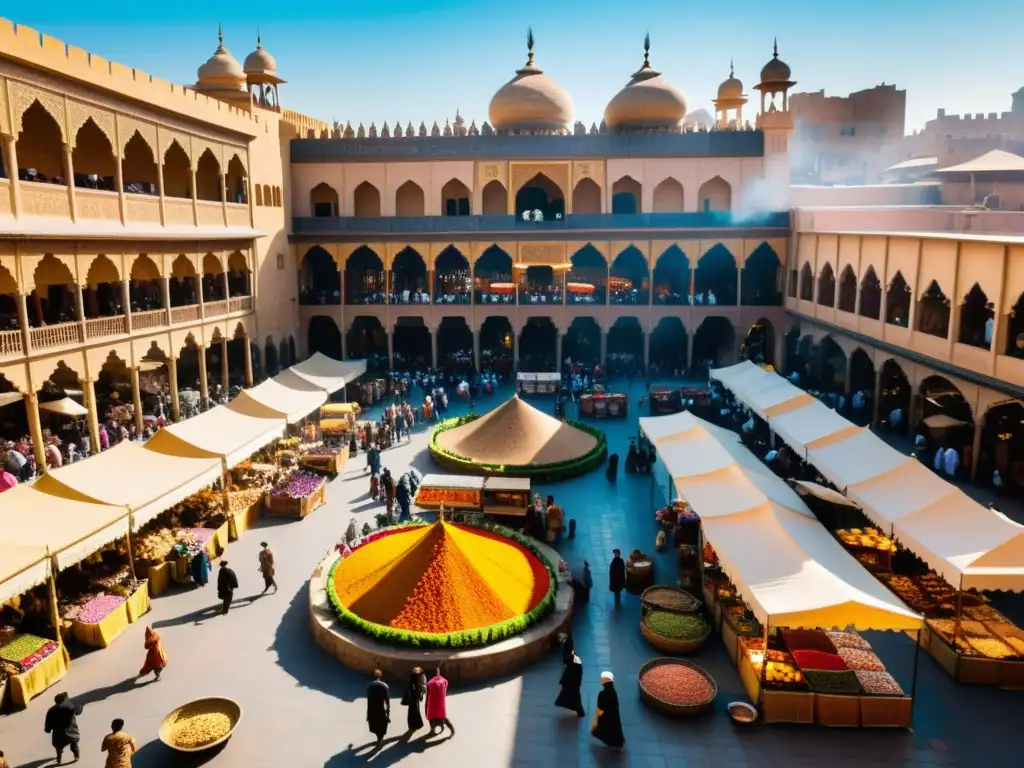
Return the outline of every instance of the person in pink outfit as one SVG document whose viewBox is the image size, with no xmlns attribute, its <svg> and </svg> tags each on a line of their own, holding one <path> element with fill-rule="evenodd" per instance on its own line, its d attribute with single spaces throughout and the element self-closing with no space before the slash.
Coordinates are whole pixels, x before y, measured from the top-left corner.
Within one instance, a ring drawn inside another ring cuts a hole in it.
<svg viewBox="0 0 1024 768">
<path fill-rule="evenodd" d="M 451 731 L 451 735 L 454 736 L 455 730 L 447 715 L 446 700 L 448 681 L 442 676 L 440 667 L 437 667 L 435 676 L 427 683 L 426 708 L 426 716 L 431 729 L 428 736 L 432 736 L 446 727 Z"/>
</svg>

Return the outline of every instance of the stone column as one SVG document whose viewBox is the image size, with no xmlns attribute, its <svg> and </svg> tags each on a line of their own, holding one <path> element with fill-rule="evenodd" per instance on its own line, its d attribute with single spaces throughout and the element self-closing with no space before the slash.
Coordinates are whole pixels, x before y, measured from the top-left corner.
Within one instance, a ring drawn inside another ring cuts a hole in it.
<svg viewBox="0 0 1024 768">
<path fill-rule="evenodd" d="M 872 419 L 871 424 L 876 426 L 880 423 L 881 409 L 882 377 L 882 370 L 880 367 L 876 374 L 876 378 L 874 392 Z"/>
<path fill-rule="evenodd" d="M 69 206 L 72 221 L 77 221 L 77 214 L 72 157 L 72 147 L 68 144 L 63 144 L 65 181 L 67 186 L 67 190 Z"/>
<path fill-rule="evenodd" d="M 161 277 L 161 291 L 163 308 L 164 308 L 166 316 L 166 322 L 169 326 L 171 322 L 170 277 Z"/>
<path fill-rule="evenodd" d="M 229 274 L 226 268 L 222 275 L 223 282 L 224 298 L 226 302 L 230 297 L 230 293 Z"/>
<path fill-rule="evenodd" d="M 85 341 L 85 323 L 86 317 L 83 292 L 81 284 L 76 283 L 74 288 L 75 292 L 75 303 L 78 323 L 81 325 L 82 340 Z"/>
<path fill-rule="evenodd" d="M 563 335 L 560 329 L 556 327 L 556 371 L 561 373 L 563 365 Z"/>
<path fill-rule="evenodd" d="M 230 374 L 228 352 L 228 340 L 222 338 L 221 343 L 221 377 L 222 395 L 225 399 L 229 396 L 230 380 Z"/>
<path fill-rule="evenodd" d="M 122 280 L 122 296 L 123 310 L 126 333 L 131 334 L 132 330 L 131 308 L 130 299 L 130 280 Z"/>
<path fill-rule="evenodd" d="M 0 136 L 5 151 L 6 165 L 10 179 L 13 212 L 16 217 L 20 215 L 22 210 L 20 190 L 20 185 L 17 180 L 18 178 L 18 161 L 16 149 L 16 137 L 10 136 Z"/>
<path fill-rule="evenodd" d="M 46 468 L 45 452 L 43 443 L 42 430 L 38 405 L 38 395 L 34 392 L 24 394 L 25 405 L 30 435 L 33 446 L 33 452 L 38 470 L 42 473 Z"/>
<path fill-rule="evenodd" d="M 481 365 L 480 334 L 480 330 L 473 331 L 473 360 L 474 366 L 479 373 Z"/>
<path fill-rule="evenodd" d="M 519 369 L 519 361 L 520 343 L 521 333 L 517 331 L 514 335 L 513 358 L 513 380 Z"/>
<path fill-rule="evenodd" d="M 31 353 L 31 337 L 26 294 L 22 293 L 18 293 L 15 297 L 19 328 L 22 332 L 23 348 L 24 354 L 27 355 Z"/>
<path fill-rule="evenodd" d="M 165 204 L 166 198 L 165 194 L 163 173 L 162 166 L 163 153 L 159 151 L 156 164 L 157 173 L 158 197 L 160 216 L 162 226 L 166 226 L 166 213 Z"/>
<path fill-rule="evenodd" d="M 132 396 L 134 411 L 134 421 L 137 432 L 141 435 L 144 425 L 140 384 L 140 371 L 139 367 L 131 367 L 131 378 Z"/>
<path fill-rule="evenodd" d="M 847 356 L 847 360 L 844 384 L 844 393 L 848 400 L 852 393 L 852 367 L 853 356 L 852 353 Z"/>
<path fill-rule="evenodd" d="M 197 356 L 200 382 L 200 403 L 203 408 L 207 407 L 209 402 L 209 396 L 207 375 L 206 352 L 206 347 L 199 347 Z"/>
<path fill-rule="evenodd" d="M 180 421 L 180 402 L 178 384 L 177 359 L 174 356 L 167 359 L 170 396 L 171 400 L 172 418 L 174 422 Z"/>
<path fill-rule="evenodd" d="M 196 177 L 196 172 L 193 167 L 190 171 L 190 177 L 191 198 L 193 213 L 193 221 L 195 226 L 199 226 L 198 203 Z"/>
<path fill-rule="evenodd" d="M 92 379 L 87 378 L 82 380 L 84 400 L 88 411 L 87 417 L 87 424 L 90 437 L 91 450 L 94 455 L 99 453 L 101 449 L 99 437 L 99 423 L 94 384 Z"/>
<path fill-rule="evenodd" d="M 687 350 L 686 352 L 685 369 L 688 370 L 693 367 L 693 352 L 695 333 L 692 332 L 687 334 L 686 343 Z"/>
<path fill-rule="evenodd" d="M 243 337 L 245 348 L 244 368 L 245 386 L 248 387 L 252 387 L 254 382 L 253 374 L 251 340 L 247 333 Z"/>
<path fill-rule="evenodd" d="M 914 431 L 916 424 L 916 418 L 919 404 L 921 400 L 921 396 L 917 394 L 912 394 L 911 397 L 908 411 L 905 415 L 906 421 L 906 433 L 910 438 L 914 438 Z"/>
<path fill-rule="evenodd" d="M 115 186 L 118 197 L 120 217 L 122 224 L 126 221 L 127 216 L 126 211 L 126 204 L 123 179 L 122 152 L 119 147 L 118 150 L 114 152 L 115 156 Z"/>
<path fill-rule="evenodd" d="M 975 424 L 974 429 L 969 471 L 970 473 L 970 479 L 972 483 L 977 481 L 977 477 L 983 430 L 983 421 Z"/>
<path fill-rule="evenodd" d="M 386 332 L 387 347 L 388 365 L 389 370 L 393 369 L 393 330 L 389 328 Z"/>
<path fill-rule="evenodd" d="M 742 264 L 739 264 L 737 271 L 737 287 L 736 306 L 742 306 L 742 277 L 743 273 Z"/>
<path fill-rule="evenodd" d="M 430 328 L 432 343 L 432 353 L 433 367 L 437 368 L 441 368 L 439 337 L 439 328 Z"/>
<path fill-rule="evenodd" d="M 199 314 L 201 319 L 205 319 L 205 308 L 203 292 L 203 279 L 204 275 L 201 273 L 197 273 L 197 276 L 194 278 L 195 282 L 197 297 L 197 301 L 199 308 Z"/>
<path fill-rule="evenodd" d="M 599 361 L 602 366 L 605 366 L 607 355 L 607 340 L 608 334 L 605 328 L 601 326 L 600 331 L 601 331 L 600 340 L 600 357 Z"/>
</svg>

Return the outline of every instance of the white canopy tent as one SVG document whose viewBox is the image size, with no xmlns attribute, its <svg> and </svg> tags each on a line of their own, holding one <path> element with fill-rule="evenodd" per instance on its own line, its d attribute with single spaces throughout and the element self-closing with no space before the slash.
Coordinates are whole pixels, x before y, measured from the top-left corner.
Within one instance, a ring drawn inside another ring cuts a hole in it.
<svg viewBox="0 0 1024 768">
<path fill-rule="evenodd" d="M 227 469 L 239 463 L 275 439 L 282 436 L 285 426 L 284 419 L 277 413 L 268 409 L 245 411 L 234 408 L 234 400 L 230 405 L 216 407 L 191 418 L 168 425 L 158 431 L 145 445 L 146 450 L 178 457 L 201 459 L 217 457 L 224 461 Z"/>
<path fill-rule="evenodd" d="M 65 397 L 59 400 L 41 403 L 39 403 L 39 408 L 56 414 L 72 417 L 82 417 L 88 415 L 88 410 L 77 402 L 69 397 Z"/>
<path fill-rule="evenodd" d="M 808 451 L 807 459 L 824 477 L 841 490 L 917 461 L 891 447 L 868 430 L 861 430 L 843 440 Z"/>
<path fill-rule="evenodd" d="M 853 424 L 820 401 L 815 400 L 805 406 L 777 415 L 770 419 L 770 429 L 789 445 L 805 457 L 810 449 L 819 448 L 849 437 L 859 432 L 861 428 Z"/>
<path fill-rule="evenodd" d="M 264 412 L 268 409 L 289 423 L 298 422 L 321 407 L 327 400 L 327 393 L 323 388 L 298 375 L 293 369 L 288 369 L 250 389 L 243 390 L 230 404 L 237 412 L 260 413 L 259 409 L 254 410 L 252 403 L 261 406 Z"/>
<path fill-rule="evenodd" d="M 44 546 L 12 544 L 0 541 L 0 605 L 46 581 L 50 574 L 49 556 Z"/>
<path fill-rule="evenodd" d="M 337 361 L 317 351 L 306 360 L 291 366 L 288 370 L 308 382 L 313 384 L 329 394 L 339 391 L 349 383 L 366 373 L 366 360 Z"/>
</svg>

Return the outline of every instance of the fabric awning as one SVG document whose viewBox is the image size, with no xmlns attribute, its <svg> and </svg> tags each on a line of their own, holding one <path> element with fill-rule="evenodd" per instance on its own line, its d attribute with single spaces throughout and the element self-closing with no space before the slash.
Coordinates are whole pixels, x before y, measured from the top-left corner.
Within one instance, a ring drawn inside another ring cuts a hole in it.
<svg viewBox="0 0 1024 768">
<path fill-rule="evenodd" d="M 821 447 L 848 438 L 862 429 L 853 424 L 820 401 L 815 400 L 807 405 L 771 418 L 770 423 L 771 430 L 785 441 L 787 445 L 796 450 L 805 458 L 808 450 Z"/>
<path fill-rule="evenodd" d="M 69 397 L 66 397 L 59 400 L 42 403 L 39 403 L 39 409 L 49 411 L 58 414 L 71 417 L 80 417 L 85 416 L 89 413 L 87 409 Z"/>
<path fill-rule="evenodd" d="M 24 402 L 24 395 L 19 392 L 10 392 L 6 393 L 0 393 L 0 408 L 17 402 Z"/>
<path fill-rule="evenodd" d="M 317 351 L 308 359 L 290 367 L 289 370 L 301 378 L 315 385 L 329 394 L 339 391 L 347 384 L 362 376 L 366 371 L 366 360 L 337 361 Z"/>
<path fill-rule="evenodd" d="M 890 471 L 847 487 L 845 492 L 849 498 L 859 503 L 867 516 L 878 526 L 889 532 L 893 523 L 941 501 L 957 491 L 956 487 L 944 481 L 920 462 L 912 460 Z"/>
<path fill-rule="evenodd" d="M 759 415 L 764 420 L 810 404 L 816 401 L 814 397 L 790 382 L 776 372 L 766 370 L 748 360 L 722 369 L 713 369 L 710 373 L 710 378 L 719 381 L 732 392 L 736 399 Z"/>
<path fill-rule="evenodd" d="M 819 472 L 834 485 L 841 489 L 860 483 L 916 461 L 892 448 L 868 430 L 862 430 L 843 440 L 808 451 L 808 461 L 817 468 Z"/>
<path fill-rule="evenodd" d="M 824 501 L 843 506 L 859 509 L 859 505 L 842 494 L 832 489 L 813 482 L 805 481 L 797 481 L 795 484 L 795 489 L 799 494 L 813 496 Z"/>
<path fill-rule="evenodd" d="M 85 502 L 45 493 L 24 484 L 0 495 L 0 540 L 6 543 L 45 548 L 56 557 L 58 568 L 62 569 L 75 564 L 101 549 L 109 543 L 127 534 L 129 521 L 126 507 Z"/>
<path fill-rule="evenodd" d="M 68 499 L 128 507 L 134 514 L 134 523 L 137 528 L 184 499 L 216 481 L 222 475 L 220 458 L 200 458 L 176 456 L 146 449 L 134 443 L 125 441 L 84 461 L 76 462 L 43 475 L 34 486 L 37 490 Z"/>
<path fill-rule="evenodd" d="M 0 605 L 46 581 L 50 573 L 49 559 L 45 547 L 11 544 L 0 540 Z"/>
<path fill-rule="evenodd" d="M 327 395 L 324 389 L 297 375 L 291 368 L 280 374 L 250 389 L 243 390 L 229 405 L 239 412 L 256 414 L 260 411 L 252 409 L 254 403 L 262 409 L 268 409 L 289 423 L 298 422 L 320 408 L 327 400 Z"/>
<path fill-rule="evenodd" d="M 161 428 L 146 444 L 146 450 L 178 457 L 200 459 L 221 458 L 231 468 L 274 440 L 282 436 L 285 428 L 284 419 L 277 413 L 267 410 L 262 414 L 251 414 L 238 411 L 230 405 L 218 406 L 196 416 Z"/>
</svg>

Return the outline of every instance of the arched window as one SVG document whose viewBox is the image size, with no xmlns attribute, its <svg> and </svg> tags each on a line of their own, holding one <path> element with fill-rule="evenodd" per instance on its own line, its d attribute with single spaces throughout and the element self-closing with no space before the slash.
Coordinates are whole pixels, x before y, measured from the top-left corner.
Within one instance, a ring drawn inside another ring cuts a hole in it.
<svg viewBox="0 0 1024 768">
<path fill-rule="evenodd" d="M 323 181 L 312 188 L 310 193 L 311 209 L 313 216 L 318 218 L 339 216 L 339 198 L 337 192 L 331 186 Z"/>
<path fill-rule="evenodd" d="M 188 157 L 184 150 L 176 141 L 172 142 L 165 152 L 162 173 L 163 177 L 164 193 L 165 197 L 192 199 L 192 193 L 190 179 L 191 175 L 190 162 Z"/>
<path fill-rule="evenodd" d="M 653 211 L 664 213 L 682 213 L 684 209 L 684 191 L 682 185 L 673 178 L 669 176 L 655 187 L 653 195 Z"/>
<path fill-rule="evenodd" d="M 158 170 L 153 150 L 137 130 L 126 144 L 122 161 L 122 175 L 125 193 L 155 195 L 159 194 L 158 185 Z"/>
<path fill-rule="evenodd" d="M 917 331 L 941 338 L 947 338 L 950 315 L 950 302 L 941 289 L 937 282 L 933 280 L 918 301 L 915 323 Z"/>
<path fill-rule="evenodd" d="M 257 183 L 254 187 L 254 202 L 257 207 L 262 207 L 264 203 L 263 202 L 262 187 Z"/>
<path fill-rule="evenodd" d="M 227 169 L 226 180 L 226 196 L 227 202 L 238 204 L 248 204 L 248 193 L 247 174 L 245 168 L 237 154 L 234 154 L 229 161 Z"/>
<path fill-rule="evenodd" d="M 552 221 L 560 219 L 565 215 L 565 204 L 563 195 L 560 188 L 552 180 L 542 173 L 538 173 L 516 193 L 516 215 L 519 220 L 531 220 Z"/>
<path fill-rule="evenodd" d="M 701 185 L 698 191 L 698 202 L 701 212 L 726 212 L 731 211 L 731 185 L 719 176 L 715 176 Z"/>
<path fill-rule="evenodd" d="M 24 114 L 22 120 L 22 128 L 17 137 L 16 148 L 18 163 L 18 176 L 22 180 L 62 184 L 66 183 L 64 178 L 65 174 L 63 148 L 64 141 L 62 132 L 56 119 L 43 107 L 39 101 L 35 101 Z"/>
<path fill-rule="evenodd" d="M 845 312 L 854 313 L 856 308 L 857 283 L 855 274 L 851 266 L 846 264 L 841 274 L 839 284 L 838 309 Z"/>
<path fill-rule="evenodd" d="M 423 189 L 411 180 L 404 183 L 396 190 L 395 201 L 396 215 L 402 217 L 422 217 L 425 213 L 425 199 Z"/>
<path fill-rule="evenodd" d="M 790 298 L 797 298 L 798 294 L 798 290 L 799 274 L 797 269 L 791 268 L 789 271 L 788 287 L 787 294 Z"/>
<path fill-rule="evenodd" d="M 834 307 L 835 301 L 835 279 L 833 270 L 830 264 L 826 263 L 822 268 L 818 278 L 817 295 L 817 303 L 822 306 L 829 307 Z"/>
<path fill-rule="evenodd" d="M 695 301 L 700 304 L 733 306 L 737 304 L 737 290 L 738 272 L 735 258 L 730 250 L 720 242 L 706 252 L 698 261 L 694 276 Z"/>
<path fill-rule="evenodd" d="M 109 191 L 116 191 L 115 177 L 116 173 L 116 162 L 114 153 L 109 139 L 90 117 L 79 129 L 72 154 L 72 164 L 74 171 L 74 183 L 75 187 Z"/>
<path fill-rule="evenodd" d="M 899 270 L 897 271 L 886 293 L 886 323 L 902 327 L 908 327 L 911 302 L 912 298 L 910 287 Z"/>
<path fill-rule="evenodd" d="M 447 216 L 467 216 L 471 214 L 471 196 L 470 191 L 459 179 L 450 179 L 441 190 L 442 215 Z"/>
<path fill-rule="evenodd" d="M 780 280 L 781 263 L 774 249 L 767 243 L 761 243 L 747 258 L 742 267 L 741 291 L 742 289 L 741 303 L 750 306 L 779 306 L 783 303 L 779 284 Z"/>
<path fill-rule="evenodd" d="M 508 215 L 508 194 L 506 189 L 499 180 L 491 180 L 484 188 L 482 194 L 482 211 L 483 215 Z"/>
<path fill-rule="evenodd" d="M 1016 303 L 1010 312 L 1007 319 L 1008 325 L 1005 354 L 1020 359 L 1024 359 L 1024 292 L 1018 298 Z"/>
<path fill-rule="evenodd" d="M 589 178 L 583 178 L 577 184 L 573 192 L 572 211 L 574 215 L 601 214 L 601 189 L 597 183 Z"/>
<path fill-rule="evenodd" d="M 876 320 L 880 319 L 881 305 L 881 283 L 873 268 L 869 266 L 861 282 L 860 290 L 861 294 L 859 315 L 864 317 Z"/>
<path fill-rule="evenodd" d="M 341 274 L 333 257 L 321 247 L 315 245 L 303 256 L 299 277 L 299 305 L 334 305 L 341 304 Z"/>
<path fill-rule="evenodd" d="M 635 214 L 641 212 L 642 202 L 642 187 L 640 183 L 629 176 L 624 176 L 614 183 L 612 189 L 612 214 Z"/>
<path fill-rule="evenodd" d="M 994 309 L 987 296 L 978 283 L 975 283 L 966 296 L 960 311 L 960 317 L 959 342 L 984 349 L 990 349 L 994 333 Z"/>
<path fill-rule="evenodd" d="M 354 191 L 354 206 L 353 215 L 358 218 L 376 218 L 381 216 L 381 200 L 379 191 L 371 182 L 365 181 L 357 186 Z"/>
<path fill-rule="evenodd" d="M 223 201 L 220 165 L 211 151 L 207 148 L 199 158 L 196 171 L 196 196 L 198 200 L 217 202 Z"/>
<path fill-rule="evenodd" d="M 801 301 L 813 301 L 813 274 L 809 263 L 805 262 L 800 272 L 799 289 L 799 297 Z"/>
</svg>

